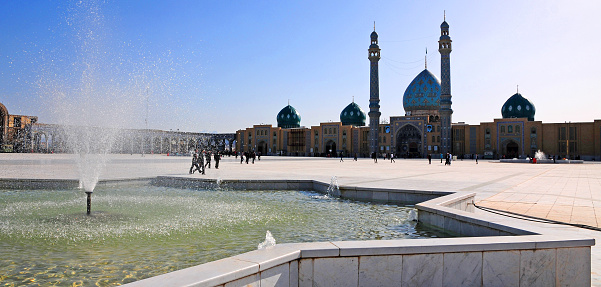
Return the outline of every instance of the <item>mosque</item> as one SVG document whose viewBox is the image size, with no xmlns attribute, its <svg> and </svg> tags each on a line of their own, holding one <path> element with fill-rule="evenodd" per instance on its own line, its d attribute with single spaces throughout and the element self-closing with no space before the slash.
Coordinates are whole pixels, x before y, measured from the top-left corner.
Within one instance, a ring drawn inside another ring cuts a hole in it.
<svg viewBox="0 0 601 287">
<path fill-rule="evenodd" d="M 445 19 L 440 26 L 439 51 L 441 55 L 441 71 L 440 80 L 426 68 L 416 76 L 406 89 L 403 98 L 404 116 L 391 116 L 388 124 L 380 123 L 380 112 L 378 64 L 380 53 L 377 34 L 374 29 L 370 36 L 371 43 L 368 49 L 368 58 L 370 62 L 370 77 L 369 122 L 366 127 L 366 114 L 354 100 L 340 112 L 340 122 L 326 122 L 310 127 L 301 126 L 301 114 L 289 104 L 277 114 L 277 128 L 270 125 L 256 125 L 236 132 L 236 151 L 255 151 L 266 155 L 318 156 L 350 156 L 369 157 L 373 152 L 382 155 L 393 153 L 395 157 L 424 158 L 429 154 L 436 158 L 449 152 L 462 158 L 473 158 L 476 154 L 481 158 L 519 158 L 532 157 L 539 149 L 546 154 L 570 159 L 601 160 L 601 119 L 590 122 L 543 123 L 535 120 L 535 105 L 519 93 L 512 95 L 501 107 L 501 118 L 475 125 L 452 121 L 452 106 L 450 56 L 452 49 L 452 41 L 449 34 L 449 25 Z"/>
</svg>

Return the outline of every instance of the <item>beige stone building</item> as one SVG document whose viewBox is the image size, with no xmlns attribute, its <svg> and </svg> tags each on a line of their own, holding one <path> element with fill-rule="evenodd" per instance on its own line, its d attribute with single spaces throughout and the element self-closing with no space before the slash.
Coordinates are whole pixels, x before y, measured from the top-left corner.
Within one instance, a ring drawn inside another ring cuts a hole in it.
<svg viewBox="0 0 601 287">
<path fill-rule="evenodd" d="M 393 153 L 395 157 L 424 158 L 430 154 L 436 159 L 448 152 L 460 158 L 472 158 L 477 154 L 481 158 L 521 158 L 532 157 L 538 151 L 561 158 L 592 160 L 601 160 L 601 120 L 575 123 L 543 123 L 534 119 L 535 105 L 518 93 L 511 96 L 500 109 L 503 117 L 471 126 L 462 122 L 452 123 L 450 67 L 451 41 L 448 22 L 444 21 L 440 27 L 439 51 L 441 55 L 441 81 L 425 67 L 407 87 L 402 97 L 404 116 L 390 116 L 389 123 L 381 123 L 375 128 L 365 127 L 365 114 L 354 101 L 341 111 L 340 122 L 328 122 L 309 127 L 300 127 L 301 115 L 289 104 L 277 115 L 278 127 L 267 125 L 256 125 L 236 133 L 237 151 L 255 151 L 270 155 L 326 156 L 355 155 L 366 157 L 370 155 L 370 144 L 376 143 L 380 156 Z M 377 61 L 381 51 L 377 43 L 378 36 L 374 31 L 371 35 L 370 58 L 370 114 L 379 120 L 379 82 Z"/>
<path fill-rule="evenodd" d="M 30 116 L 9 114 L 8 110 L 4 105 L 0 103 L 0 152 L 24 151 L 26 143 L 26 136 L 31 128 L 32 124 L 36 123 L 38 118 L 35 116 Z"/>
</svg>

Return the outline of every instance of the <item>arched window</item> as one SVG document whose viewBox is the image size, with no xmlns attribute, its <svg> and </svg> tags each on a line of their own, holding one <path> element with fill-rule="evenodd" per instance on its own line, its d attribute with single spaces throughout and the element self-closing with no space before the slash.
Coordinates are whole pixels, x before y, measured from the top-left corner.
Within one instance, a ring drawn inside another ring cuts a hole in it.
<svg viewBox="0 0 601 287">
<path fill-rule="evenodd" d="M 503 124 L 500 128 L 500 132 L 503 133 L 505 133 L 505 127 Z"/>
<path fill-rule="evenodd" d="M 508 132 L 509 133 L 513 133 L 513 126 L 509 125 L 507 128 Z"/>
<path fill-rule="evenodd" d="M 486 128 L 485 132 L 486 134 L 490 134 L 490 128 Z"/>
<path fill-rule="evenodd" d="M 521 131 L 520 125 L 516 125 L 515 127 L 515 131 L 516 133 L 520 133 Z"/>
<path fill-rule="evenodd" d="M 537 132 L 536 127 L 532 127 L 531 130 L 531 134 L 536 134 Z"/>
</svg>

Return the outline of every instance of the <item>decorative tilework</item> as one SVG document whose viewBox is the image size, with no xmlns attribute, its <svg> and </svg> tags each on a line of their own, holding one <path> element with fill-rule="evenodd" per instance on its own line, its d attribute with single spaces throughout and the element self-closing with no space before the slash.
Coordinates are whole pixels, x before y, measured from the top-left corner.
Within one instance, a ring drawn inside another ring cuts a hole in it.
<svg viewBox="0 0 601 287">
<path fill-rule="evenodd" d="M 440 82 L 431 72 L 426 69 L 419 74 L 418 74 L 407 88 L 403 97 L 403 103 L 405 111 L 422 110 L 435 110 L 439 108 L 440 104 L 440 93 L 441 89 Z"/>
</svg>

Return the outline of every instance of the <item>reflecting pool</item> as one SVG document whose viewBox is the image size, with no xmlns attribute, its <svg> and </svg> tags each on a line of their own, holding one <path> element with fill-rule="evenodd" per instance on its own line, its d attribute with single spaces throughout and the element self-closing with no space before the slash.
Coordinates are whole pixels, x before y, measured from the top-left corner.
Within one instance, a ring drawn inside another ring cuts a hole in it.
<svg viewBox="0 0 601 287">
<path fill-rule="evenodd" d="M 0 190 L 0 285 L 112 286 L 126 283 L 254 250 L 265 238 L 266 230 L 270 231 L 278 243 L 326 241 L 444 237 L 448 235 L 425 229 L 408 217 L 413 208 L 394 205 L 375 204 L 332 198 L 313 192 L 299 191 L 246 191 L 181 189 L 139 184 L 99 185 L 94 192 L 94 208 L 91 216 L 86 216 L 85 199 L 81 190 Z"/>
</svg>

